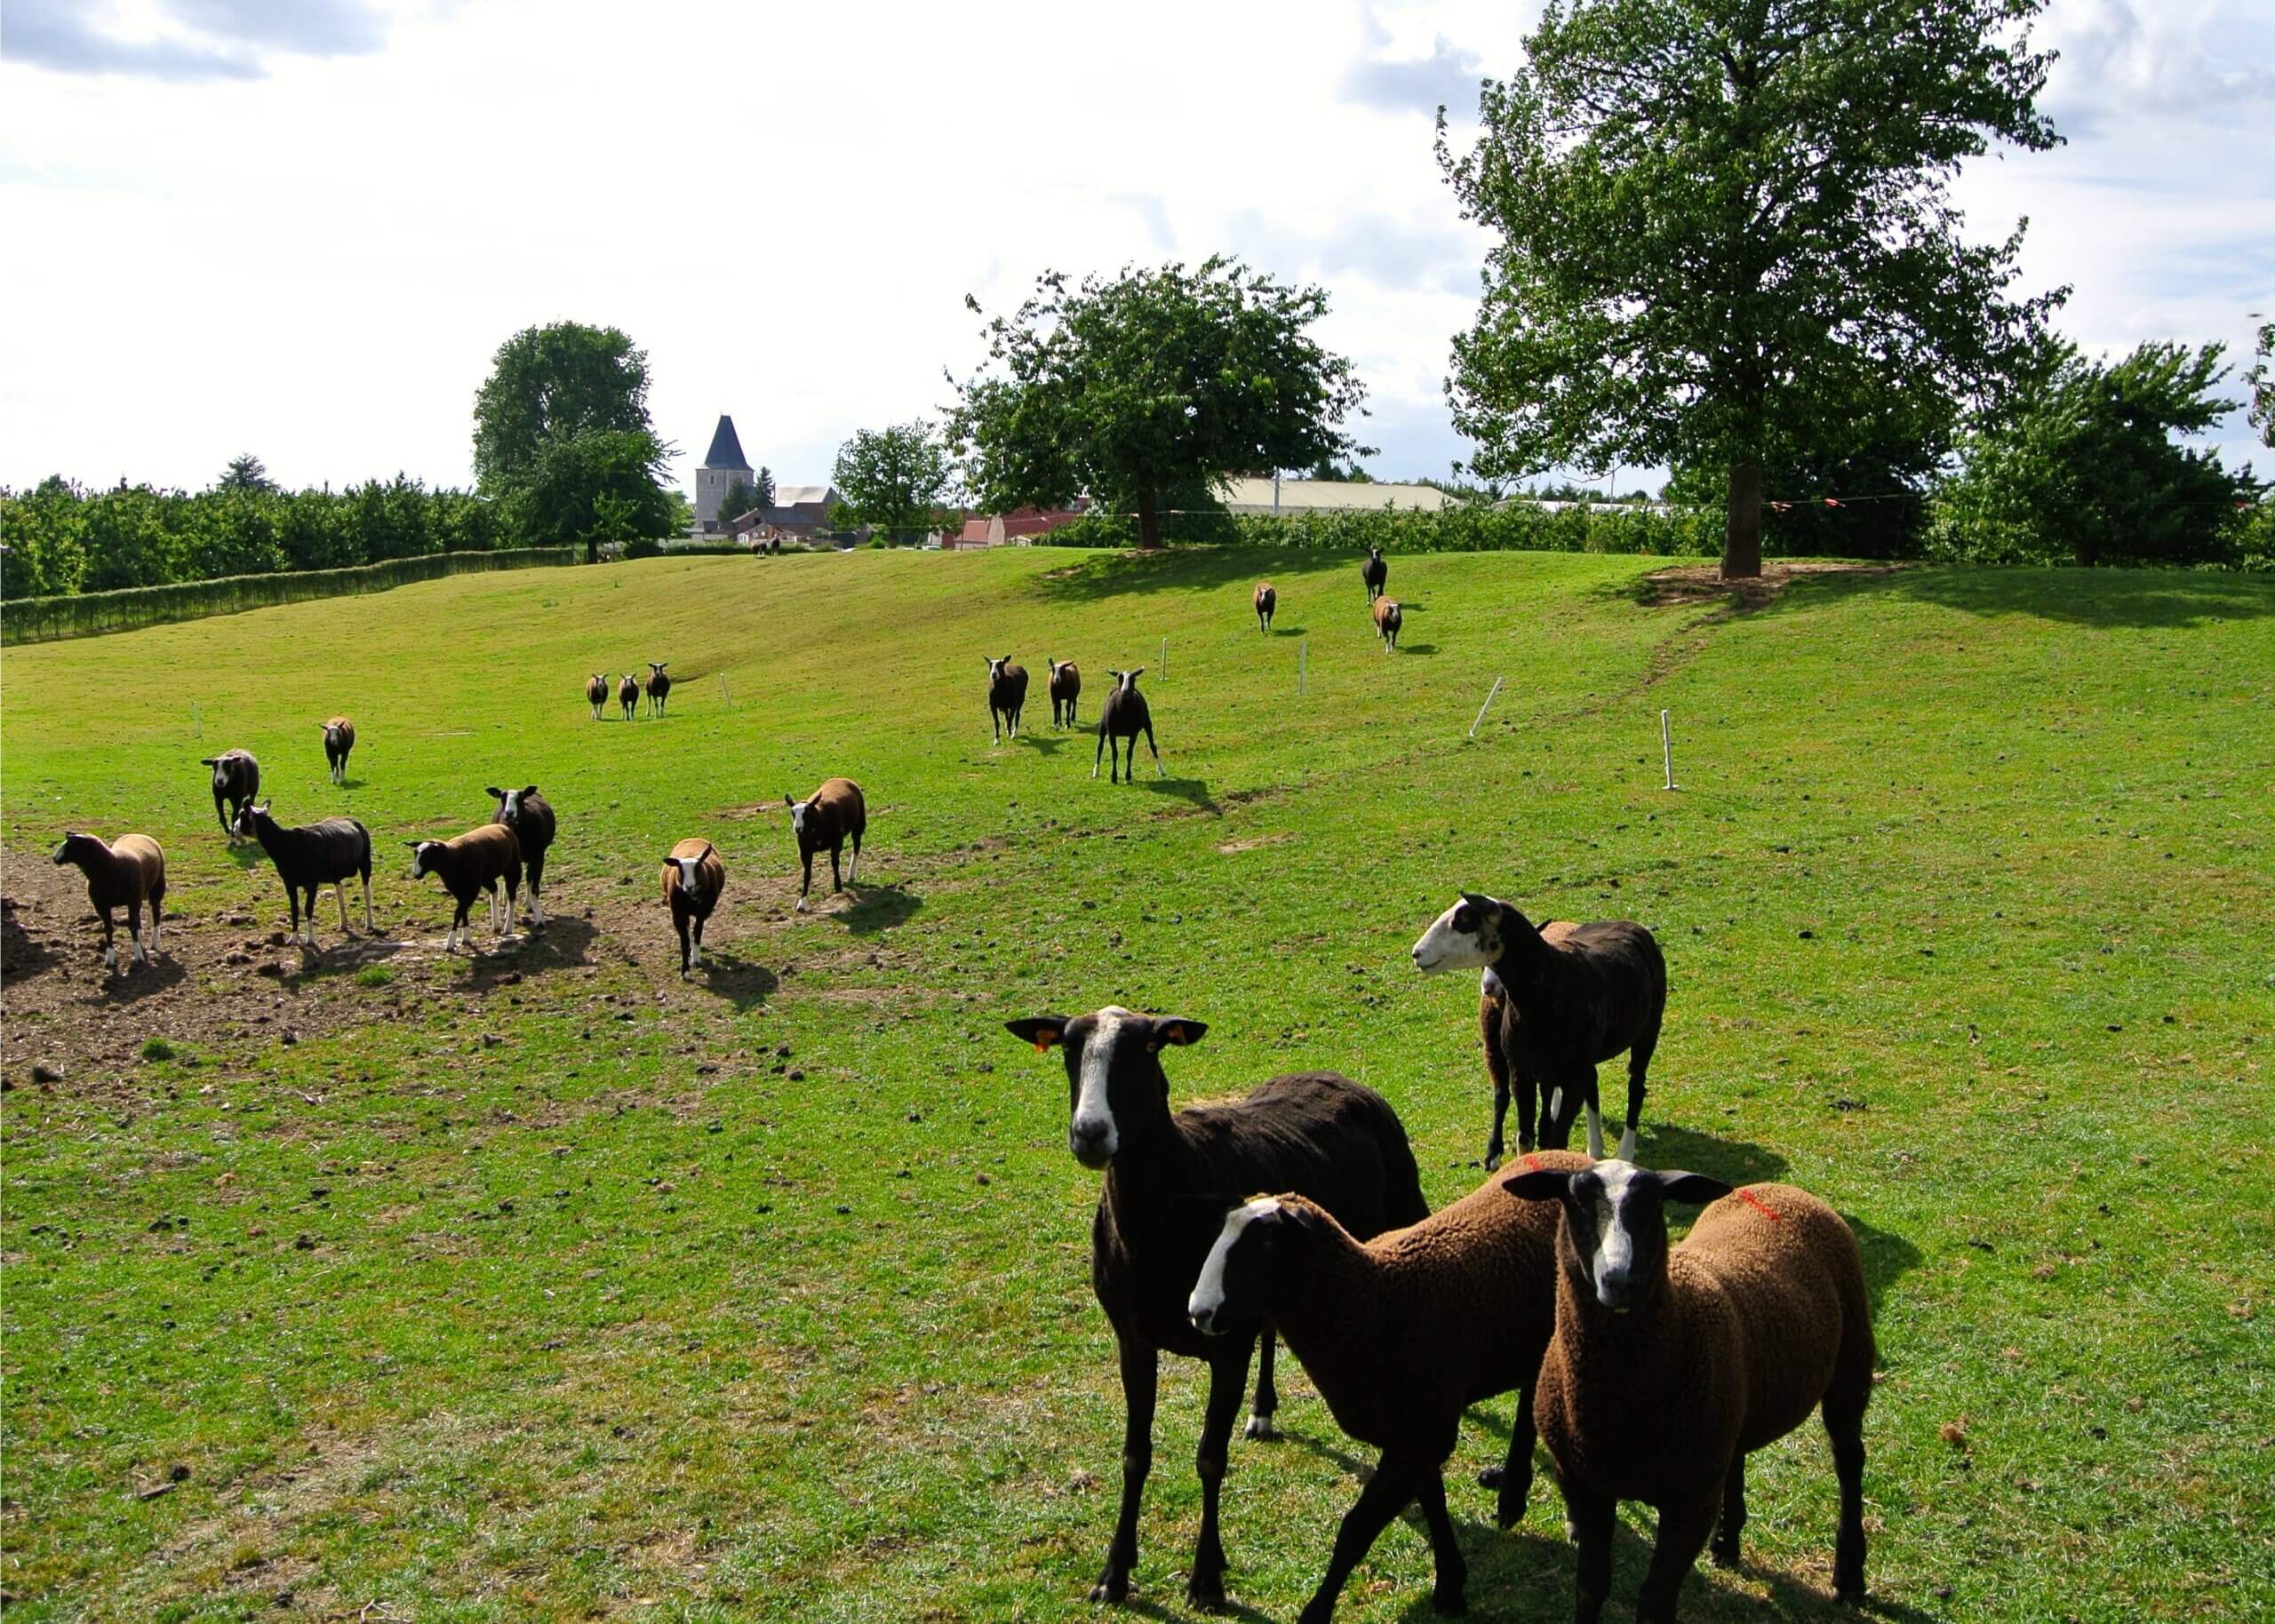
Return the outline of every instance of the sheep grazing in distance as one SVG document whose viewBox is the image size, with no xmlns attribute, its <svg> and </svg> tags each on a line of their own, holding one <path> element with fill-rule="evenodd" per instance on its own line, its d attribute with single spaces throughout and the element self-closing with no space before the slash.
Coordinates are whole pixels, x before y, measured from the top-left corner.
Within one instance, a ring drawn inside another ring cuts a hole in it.
<svg viewBox="0 0 2275 1624">
<path fill-rule="evenodd" d="M 855 877 L 866 829 L 866 802 L 859 786 L 848 779 L 837 777 L 826 780 L 803 802 L 784 796 L 802 864 L 802 881 L 795 912 L 807 912 L 815 853 L 827 848 L 832 859 L 833 892 L 844 890 Z M 839 876 L 840 856 L 850 839 L 853 856 L 842 880 Z"/>
<path fill-rule="evenodd" d="M 454 951 L 459 930 L 467 928 L 471 904 L 477 895 L 488 894 L 493 934 L 501 937 L 512 931 L 514 904 L 519 889 L 522 868 L 518 840 L 511 828 L 498 823 L 483 825 L 446 841 L 405 841 L 414 853 L 408 877 L 415 880 L 429 873 L 439 875 L 456 904 L 452 921 L 445 937 L 444 951 Z M 498 890 L 502 880 L 506 897 L 503 923 L 499 924 Z"/>
<path fill-rule="evenodd" d="M 104 942 L 103 964 L 106 970 L 116 967 L 114 910 L 123 907 L 127 911 L 135 964 L 149 963 L 142 940 L 142 913 L 146 904 L 149 911 L 149 953 L 155 953 L 159 944 L 163 903 L 166 889 L 165 860 L 159 843 L 144 834 L 128 833 L 108 844 L 98 837 L 68 831 L 53 855 L 54 864 L 77 866 L 87 880 L 89 900 L 101 919 Z"/>
<path fill-rule="evenodd" d="M 1029 678 L 1024 668 L 1010 663 L 1010 657 L 986 657 L 988 671 L 988 701 L 994 742 L 1000 743 L 1006 730 L 1016 739 Z"/>
<path fill-rule="evenodd" d="M 1260 633 L 1268 634 L 1276 608 L 1276 591 L 1269 582 L 1261 582 L 1254 588 L 1253 606 L 1258 619 Z"/>
<path fill-rule="evenodd" d="M 491 822 L 513 829 L 519 847 L 530 895 L 530 923 L 534 927 L 544 923 L 541 898 L 542 878 L 548 851 L 556 833 L 556 819 L 553 809 L 533 784 L 512 792 L 487 786 L 485 792 L 499 803 Z"/>
<path fill-rule="evenodd" d="M 1389 599 L 1385 596 L 1376 599 L 1372 606 L 1373 620 L 1385 652 L 1394 651 L 1402 623 L 1402 606 L 1399 601 Z"/>
<path fill-rule="evenodd" d="M 233 846 L 236 841 L 232 822 L 244 807 L 258 798 L 260 778 L 259 762 L 250 752 L 233 748 L 214 757 L 202 758 L 200 762 L 212 769 L 212 790 L 217 817 Z"/>
<path fill-rule="evenodd" d="M 1111 1007 L 1075 1018 L 1050 1015 L 1007 1022 L 1007 1030 L 1038 1050 L 1062 1048 L 1071 1102 L 1068 1148 L 1078 1163 L 1105 1174 L 1090 1234 L 1093 1289 L 1115 1333 L 1125 1405 L 1122 1490 L 1116 1531 L 1091 1601 L 1125 1602 L 1138 1556 L 1137 1517 L 1150 1466 L 1160 1354 L 1165 1352 L 1207 1362 L 1210 1381 L 1195 1465 L 1202 1490 L 1201 1522 L 1186 1592 L 1195 1605 L 1217 1609 L 1225 1601 L 1218 1507 L 1230 1436 L 1258 1334 L 1202 1336 L 1188 1318 L 1188 1293 L 1218 1233 L 1225 1206 L 1257 1188 L 1300 1191 L 1362 1238 L 1427 1215 L 1413 1155 L 1398 1116 L 1379 1095 L 1330 1071 L 1274 1077 L 1239 1100 L 1170 1111 L 1161 1050 L 1199 1041 L 1205 1024 Z M 1265 1329 L 1249 1437 L 1268 1437 L 1276 1406 L 1271 1333 Z"/>
<path fill-rule="evenodd" d="M 1109 670 L 1115 681 L 1103 705 L 1098 727 L 1098 749 L 1094 752 L 1093 780 L 1098 758 L 1111 749 L 1116 752 L 1110 771 L 1110 782 L 1122 782 L 1126 753 L 1127 779 L 1134 783 L 1134 750 L 1138 735 L 1142 731 L 1152 752 L 1160 776 L 1166 777 L 1155 744 L 1147 703 L 1136 688 L 1136 680 L 1145 670 L 1144 666 L 1127 671 Z"/>
<path fill-rule="evenodd" d="M 1821 1406 L 1840 1495 L 1832 1574 L 1837 1601 L 1859 1602 L 1865 1596 L 1862 1419 L 1871 1396 L 1876 1352 L 1866 1284 L 1856 1238 L 1841 1217 L 1820 1199 L 1793 1186 L 1768 1182 L 1739 1189 L 1698 1174 L 1648 1171 L 1616 1159 L 1578 1172 L 1530 1167 L 1505 1180 L 1512 1196 L 1561 1207 L 1555 1333 L 1543 1362 L 1534 1405 L 1537 1428 L 1555 1465 L 1577 1550 L 1577 1620 L 1593 1624 L 1608 1596 L 1616 1501 L 1642 1500 L 1658 1510 L 1656 1539 L 1634 1616 L 1644 1624 L 1672 1624 L 1680 1588 L 1711 1535 L 1717 1564 L 1736 1565 L 1745 1519 L 1744 1456 L 1792 1431 Z M 1665 1202 L 1709 1203 L 1680 1246 L 1668 1247 Z"/>
<path fill-rule="evenodd" d="M 1596 1066 L 1625 1052 L 1629 1056 L 1629 1093 L 1619 1155 L 1632 1158 L 1648 1068 L 1664 1019 L 1667 983 L 1664 959 L 1652 932 L 1634 921 L 1556 922 L 1537 928 L 1517 908 L 1491 896 L 1465 893 L 1428 927 L 1411 950 L 1415 964 L 1425 974 L 1460 967 L 1490 971 L 1490 983 L 1481 978 L 1481 1026 L 1489 1024 L 1486 1004 L 1498 1002 L 1497 1046 L 1503 1066 L 1487 1061 L 1496 1088 L 1494 1124 L 1487 1151 L 1489 1167 L 1499 1164 L 1508 1095 L 1514 1091 L 1519 1109 L 1519 1150 L 1534 1150 L 1535 1088 L 1541 1103 L 1539 1145 L 1564 1149 L 1575 1118 L 1585 1107 L 1590 1155 L 1603 1157 Z"/>
<path fill-rule="evenodd" d="M 349 755 L 355 743 L 355 729 L 351 720 L 345 716 L 334 716 L 323 724 L 324 747 L 331 782 L 337 785 L 345 785 Z"/>
<path fill-rule="evenodd" d="M 1378 545 L 1369 545 L 1368 558 L 1361 562 L 1361 573 L 1368 601 L 1370 604 L 1386 590 L 1387 564 Z"/>
<path fill-rule="evenodd" d="M 701 961 L 704 926 L 716 907 L 724 887 L 724 866 L 709 840 L 690 837 L 676 843 L 662 864 L 662 890 L 678 939 L 682 957 L 681 975 L 685 980 Z"/>
<path fill-rule="evenodd" d="M 585 692 L 595 721 L 603 720 L 604 707 L 609 697 L 610 688 L 605 673 L 595 673 L 589 678 Z"/>
<path fill-rule="evenodd" d="M 647 681 L 646 689 L 651 716 L 659 718 L 665 713 L 666 705 L 673 681 L 665 672 L 667 662 L 648 662 L 651 673 Z"/>
<path fill-rule="evenodd" d="M 619 685 L 618 695 L 622 712 L 622 720 L 627 721 L 635 719 L 641 695 L 641 686 L 634 670 L 627 669 Z"/>
<path fill-rule="evenodd" d="M 1082 679 L 1074 661 L 1053 662 L 1047 658 L 1048 690 L 1052 705 L 1054 728 L 1061 726 L 1070 728 L 1076 727 L 1076 707 L 1082 686 Z"/>
<path fill-rule="evenodd" d="M 1188 1302 L 1193 1326 L 1213 1335 L 1272 1325 L 1309 1374 L 1343 1430 L 1383 1452 L 1374 1473 L 1343 1521 L 1327 1572 L 1301 1616 L 1305 1624 L 1326 1624 L 1352 1571 L 1409 1501 L 1420 1500 L 1438 1565 L 1433 1603 L 1440 1612 L 1464 1612 L 1466 1568 L 1447 1513 L 1442 1475 L 1466 1407 L 1513 1389 L 1518 1396 L 1505 1468 L 1498 1477 L 1497 1522 L 1505 1528 L 1521 1520 L 1532 1477 L 1531 1390 L 1556 1323 L 1557 1220 L 1553 1211 L 1510 1198 L 1495 1176 L 1463 1199 L 1420 1222 L 1360 1242 L 1316 1204 L 1294 1193 L 1255 1198 L 1227 1214 Z M 1546 1152 L 1534 1161 L 1578 1172 L 1589 1165 L 1577 1154 Z"/>
<path fill-rule="evenodd" d="M 235 832 L 256 840 L 271 860 L 287 892 L 291 913 L 291 938 L 315 949 L 314 919 L 319 890 L 327 884 L 335 888 L 343 935 L 350 934 L 344 890 L 346 879 L 360 875 L 367 932 L 376 934 L 371 904 L 371 840 L 367 828 L 358 820 L 346 816 L 325 819 L 313 824 L 289 828 L 279 824 L 270 814 L 268 801 L 247 806 L 238 816 Z M 306 932 L 303 937 L 301 896 L 306 893 Z"/>
</svg>

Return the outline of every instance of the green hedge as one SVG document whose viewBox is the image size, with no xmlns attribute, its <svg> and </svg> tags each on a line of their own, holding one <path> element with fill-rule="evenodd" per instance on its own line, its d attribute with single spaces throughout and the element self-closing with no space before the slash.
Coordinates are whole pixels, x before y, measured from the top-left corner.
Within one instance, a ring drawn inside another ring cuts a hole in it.
<svg viewBox="0 0 2275 1624">
<path fill-rule="evenodd" d="M 1661 511 L 1609 503 L 1548 509 L 1527 503 L 1507 506 L 1453 506 L 1437 511 L 1377 509 L 1279 514 L 1181 513 L 1164 517 L 1164 540 L 1354 552 L 1377 545 L 1389 552 L 1545 551 L 1712 557 L 1720 554 L 1725 519 L 1716 508 Z M 1135 544 L 1135 521 L 1114 515 L 1090 515 L 1052 531 L 1044 539 L 1050 545 L 1109 547 Z"/>
<path fill-rule="evenodd" d="M 436 553 L 343 569 L 275 572 L 17 601 L 0 606 L 0 641 L 17 644 L 110 633 L 317 598 L 367 593 L 459 574 L 541 566 L 571 565 L 581 561 L 578 548 L 552 547 Z"/>
</svg>

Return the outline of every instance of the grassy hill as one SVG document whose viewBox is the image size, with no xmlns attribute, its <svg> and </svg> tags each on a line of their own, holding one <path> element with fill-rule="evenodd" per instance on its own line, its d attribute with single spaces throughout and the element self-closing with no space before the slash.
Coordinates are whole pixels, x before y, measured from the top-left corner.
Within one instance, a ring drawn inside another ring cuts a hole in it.
<svg viewBox="0 0 2275 1624">
<path fill-rule="evenodd" d="M 1459 887 L 1496 891 L 1541 917 L 1636 917 L 1665 943 L 1673 988 L 1641 1136 L 1646 1163 L 1805 1184 L 1852 1218 L 1877 1294 L 1884 1376 L 1865 1428 L 1875 1605 L 1896 1620 L 2249 1617 L 2275 1607 L 2275 583 L 2181 573 L 1908 571 L 1803 577 L 1758 609 L 1659 601 L 1644 560 L 1513 554 L 1394 559 L 1407 647 L 1378 651 L 1352 561 L 1229 552 L 1148 558 L 1034 551 L 669 561 L 466 578 L 4 654 L 0 665 L 8 977 L 0 1245 L 6 1389 L 4 1572 L 12 1619 L 1075 1619 L 1106 1548 L 1118 1473 L 1121 1397 L 1086 1267 L 1095 1180 L 1066 1154 L 1064 1072 L 1002 1032 L 1007 1016 L 1124 1002 L 1210 1023 L 1168 1067 L 1179 1101 L 1327 1065 L 1384 1090 L 1409 1124 L 1433 1206 L 1473 1188 L 1489 1114 L 1470 980 L 1417 976 L 1406 949 Z M 1289 1618 L 1316 1580 L 1361 1459 L 1287 1362 L 1281 1443 L 1235 1444 L 1224 1523 L 1236 1603 Z M 282 945 L 283 892 L 258 851 L 224 847 L 198 755 L 250 747 L 285 822 L 350 810 L 379 840 L 380 942 L 343 941 L 327 897 L 315 956 Z M 446 898 L 404 879 L 401 842 L 483 822 L 484 785 L 536 783 L 561 814 L 545 930 L 445 959 Z M 1834 1485 L 1814 1427 L 1756 1459 L 1746 1569 L 1693 1576 L 1686 1617 L 1749 1620 L 1827 1612 Z M 1505 1399 L 1465 1429 L 1450 1492 L 1481 1619 L 1566 1618 L 1572 1564 L 1549 1486 L 1506 1536 L 1467 1476 L 1505 1440 Z M 76 876 L 46 862 L 63 828 L 159 837 L 175 887 L 159 965 L 106 982 Z M 1135 1599 L 1182 1617 L 1201 1373 L 1167 1365 Z M 1092 721 L 1113 666 L 1143 665 L 1169 777 L 1090 782 L 1091 736 L 1051 733 L 1043 657 L 1079 659 Z M 845 773 L 872 807 L 859 891 L 802 917 L 781 796 Z M 714 840 L 730 877 L 706 972 L 682 984 L 656 864 L 683 834 Z M 1339 1617 L 1426 1617 L 1428 1545 L 1411 1521 L 1385 1534 Z M 582 681 L 660 657 L 680 681 L 665 720 L 592 721 Z M 989 744 L 982 657 L 1010 653 L 1035 673 L 1025 737 Z M 318 723 L 344 710 L 362 734 L 345 791 L 326 783 Z M 1650 1517 L 1625 1508 L 1614 1611 L 1632 1606 Z M 1247 596 L 1260 573 L 1281 587 L 1277 634 L 1258 636 Z M 1680 792 L 1661 787 L 1659 709 L 1672 711 Z M 1507 682 L 1473 742 L 1464 735 L 1495 675 Z"/>
</svg>

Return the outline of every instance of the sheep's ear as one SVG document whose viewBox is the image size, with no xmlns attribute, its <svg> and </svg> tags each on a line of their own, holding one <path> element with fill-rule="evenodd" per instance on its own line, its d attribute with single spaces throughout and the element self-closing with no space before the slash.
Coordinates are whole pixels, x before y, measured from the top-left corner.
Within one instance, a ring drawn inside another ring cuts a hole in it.
<svg viewBox="0 0 2275 1624">
<path fill-rule="evenodd" d="M 200 764 L 209 766 L 217 765 L 220 759 L 219 757 L 200 758 Z"/>
<path fill-rule="evenodd" d="M 1530 1200 L 1561 1200 L 1569 1193 L 1572 1174 L 1569 1170 L 1537 1168 L 1519 1172 L 1502 1181 L 1502 1188 L 1515 1198 Z"/>
<path fill-rule="evenodd" d="M 520 793 L 524 799 L 536 794 L 538 791 L 537 786 L 532 784 L 523 786 Z"/>
<path fill-rule="evenodd" d="M 796 803 L 794 798 L 786 792 L 783 798 L 786 808 L 794 808 Z"/>
<path fill-rule="evenodd" d="M 1012 1020 L 1005 1023 L 1006 1030 L 1024 1041 L 1032 1042 L 1037 1053 L 1042 1053 L 1062 1041 L 1070 1018 L 1056 1015 Z"/>
<path fill-rule="evenodd" d="M 1653 1174 L 1667 1199 L 1690 1204 L 1703 1205 L 1731 1194 L 1734 1188 L 1731 1184 L 1711 1176 L 1685 1171 L 1659 1171 Z"/>
<path fill-rule="evenodd" d="M 1209 1029 L 1205 1023 L 1181 1018 L 1169 1017 L 1157 1020 L 1154 1025 L 1153 1047 L 1156 1048 L 1166 1042 L 1187 1047 L 1199 1040 Z"/>
<path fill-rule="evenodd" d="M 489 786 L 485 788 L 484 793 L 491 798 L 502 800 L 505 797 L 505 792 L 495 786 Z"/>
</svg>

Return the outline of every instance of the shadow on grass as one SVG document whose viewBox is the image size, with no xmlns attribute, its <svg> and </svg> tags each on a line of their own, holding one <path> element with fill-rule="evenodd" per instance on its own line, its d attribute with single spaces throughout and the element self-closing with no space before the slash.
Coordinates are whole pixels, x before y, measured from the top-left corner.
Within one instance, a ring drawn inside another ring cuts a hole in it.
<svg viewBox="0 0 2275 1624">
<path fill-rule="evenodd" d="M 0 980 L 11 984 L 40 973 L 60 960 L 61 955 L 29 935 L 20 921 L 14 906 L 0 910 Z"/>
<path fill-rule="evenodd" d="M 1252 625 L 1255 615 L 1249 596 L 1257 577 L 1269 575 L 1273 580 L 1308 578 L 1355 567 L 1362 553 L 1294 549 L 1254 548 L 1200 544 L 1169 546 L 1149 552 L 1114 549 L 1045 573 L 1029 589 L 1046 602 L 1088 603 L 1104 599 L 1166 591 L 1200 592 L 1239 587 L 1239 609 Z M 1300 627 L 1276 634 L 1301 635 Z"/>
<path fill-rule="evenodd" d="M 739 1014 L 763 1005 L 778 989 L 778 978 L 773 971 L 737 951 L 716 949 L 706 945 L 704 960 L 684 984 L 727 1000 Z"/>
<path fill-rule="evenodd" d="M 254 869 L 270 867 L 271 864 L 267 853 L 257 842 L 242 842 L 226 847 L 226 855 L 241 871 L 249 872 Z"/>
<path fill-rule="evenodd" d="M 1771 614 L 1810 609 L 1832 601 L 1869 594 L 1906 599 L 1983 617 L 2030 616 L 2083 626 L 2176 630 L 2211 623 L 2275 616 L 2275 580 L 2245 573 L 2159 569 L 1914 566 L 1878 572 L 1831 573 L 1797 577 L 1761 609 Z"/>
<path fill-rule="evenodd" d="M 1789 1164 L 1778 1152 L 1748 1142 L 1724 1139 L 1676 1126 L 1653 1124 L 1647 1117 L 1639 1126 L 1639 1155 L 1641 1165 L 1656 1169 L 1702 1173 L 1736 1185 L 1777 1180 Z M 1607 1120 L 1605 1136 L 1608 1141 L 1615 1135 L 1612 1124 Z"/>
<path fill-rule="evenodd" d="M 1155 794 L 1183 800 L 1212 815 L 1222 816 L 1221 807 L 1209 796 L 1204 780 L 1171 777 L 1164 778 L 1158 776 L 1150 778 L 1141 777 L 1137 781 L 1147 791 Z"/>
<path fill-rule="evenodd" d="M 851 934 L 860 936 L 878 934 L 904 923 L 923 906 L 922 899 L 897 887 L 863 888 L 856 888 L 854 904 L 832 916 L 842 921 Z"/>
<path fill-rule="evenodd" d="M 1880 1229 L 1850 1214 L 1843 1214 L 1858 1241 L 1872 1308 L 1876 1318 L 1880 1312 L 1886 1292 L 1901 1277 L 1919 1266 L 1923 1257 L 1920 1250 L 1899 1234 Z"/>
<path fill-rule="evenodd" d="M 1029 744 L 1044 756 L 1054 755 L 1067 743 L 1067 735 L 1062 733 L 1055 735 L 1022 734 L 1015 743 Z"/>
<path fill-rule="evenodd" d="M 187 975 L 181 965 L 161 950 L 161 957 L 148 964 L 134 966 L 126 933 L 123 928 L 116 937 L 121 962 L 117 969 L 107 975 L 100 994 L 103 1003 L 129 1006 L 150 996 L 172 989 L 183 982 Z"/>
<path fill-rule="evenodd" d="M 1433 643 L 1409 643 L 1401 642 L 1393 652 L 1400 655 L 1424 657 L 1433 655 L 1438 651 L 1438 646 Z"/>
</svg>

